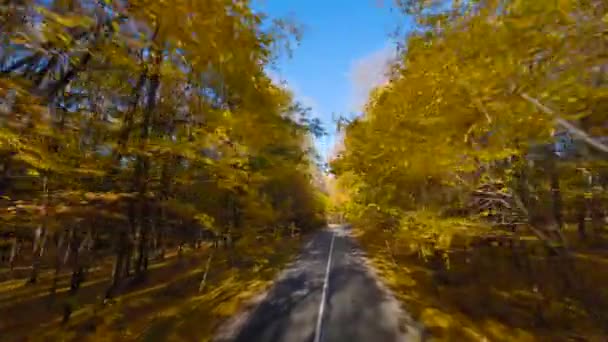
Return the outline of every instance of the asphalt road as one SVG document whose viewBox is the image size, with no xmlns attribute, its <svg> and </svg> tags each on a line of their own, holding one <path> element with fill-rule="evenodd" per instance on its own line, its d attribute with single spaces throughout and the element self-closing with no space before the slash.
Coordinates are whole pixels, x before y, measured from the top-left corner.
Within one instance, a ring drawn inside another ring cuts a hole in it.
<svg viewBox="0 0 608 342">
<path fill-rule="evenodd" d="M 256 306 L 240 317 L 236 317 L 223 328 L 218 341 L 253 342 L 322 342 L 345 341 L 349 342 L 370 341 L 374 342 L 413 341 L 422 341 L 421 329 L 405 313 L 401 311 L 397 302 L 383 287 L 364 264 L 361 251 L 349 234 L 347 227 L 343 226 L 318 232 L 304 247 L 300 255 L 282 274 L 268 293 L 263 295 Z"/>
</svg>

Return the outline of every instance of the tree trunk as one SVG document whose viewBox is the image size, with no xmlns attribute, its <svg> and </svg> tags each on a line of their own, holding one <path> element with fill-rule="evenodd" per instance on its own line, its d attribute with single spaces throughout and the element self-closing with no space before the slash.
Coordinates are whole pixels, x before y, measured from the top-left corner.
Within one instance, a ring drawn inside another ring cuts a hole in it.
<svg viewBox="0 0 608 342">
<path fill-rule="evenodd" d="M 125 254 L 124 267 L 122 271 L 125 278 L 130 277 L 131 273 L 131 269 L 133 256 L 133 251 L 136 238 L 137 240 L 138 229 L 139 229 L 137 221 L 137 211 L 135 206 L 135 202 L 131 200 L 128 205 L 128 209 L 129 230 L 125 240 Z"/>
<path fill-rule="evenodd" d="M 164 260 L 166 252 L 165 233 L 165 228 L 164 228 L 166 223 L 165 212 L 164 208 L 161 207 L 160 212 L 160 222 L 158 222 L 157 229 L 158 238 L 159 254 L 159 258 L 160 260 Z"/>
<path fill-rule="evenodd" d="M 167 201 L 171 192 L 171 185 L 173 176 L 174 164 L 178 161 L 173 158 L 169 158 L 163 165 L 161 173 L 161 199 L 158 204 L 158 209 L 157 217 L 158 219 L 155 226 L 156 230 L 156 235 L 157 247 L 159 250 L 159 259 L 163 260 L 165 256 L 165 246 L 164 235 L 166 220 L 166 213 L 164 205 L 164 201 Z M 172 130 L 169 130 L 168 135 L 172 135 Z"/>
<path fill-rule="evenodd" d="M 28 282 L 28 284 L 33 284 L 37 282 L 38 278 L 41 261 L 45 248 L 47 232 L 46 227 L 42 226 L 37 229 L 34 241 L 33 254 L 32 268 Z"/>
<path fill-rule="evenodd" d="M 123 149 L 124 149 L 129 139 L 130 134 L 133 129 L 134 121 L 134 117 L 141 95 L 141 91 L 145 84 L 147 77 L 147 71 L 144 70 L 141 74 L 133 91 L 134 92 L 133 96 L 134 98 L 129 109 L 126 113 L 119 134 L 117 145 L 118 146 L 117 151 L 114 151 L 113 159 L 115 163 L 119 163 L 122 156 Z"/>
<path fill-rule="evenodd" d="M 143 207 L 141 211 L 140 221 L 139 219 L 140 230 L 138 246 L 138 254 L 136 264 L 136 275 L 139 277 L 143 276 L 147 270 L 148 260 L 148 232 L 149 228 L 148 221 L 148 205 L 147 200 L 144 199 Z"/>
<path fill-rule="evenodd" d="M 61 267 L 64 263 L 61 251 L 63 247 L 65 239 L 65 234 L 60 232 L 59 233 L 58 240 L 56 246 L 55 267 L 53 279 L 50 291 L 49 292 L 49 305 L 54 304 L 56 292 L 59 279 L 59 275 L 61 271 Z M 70 238 L 71 240 L 72 229 L 67 231 L 68 239 L 68 247 L 69 249 Z"/>
<path fill-rule="evenodd" d="M 558 229 L 561 230 L 563 229 L 562 200 L 559 181 L 559 174 L 556 168 L 555 160 L 550 167 L 550 177 L 552 200 L 552 205 L 554 220 Z"/>
<path fill-rule="evenodd" d="M 582 240 L 586 240 L 587 236 L 586 231 L 586 222 L 587 212 L 586 199 L 582 197 L 580 197 L 578 203 L 577 218 L 578 230 L 579 238 Z"/>
<path fill-rule="evenodd" d="M 81 260 L 80 262 L 83 270 L 83 276 L 82 281 L 84 281 L 88 273 L 90 267 L 93 263 L 93 251 L 95 239 L 95 230 L 93 226 L 89 226 L 89 229 L 87 230 L 87 234 L 80 244 L 78 250 Z"/>
<path fill-rule="evenodd" d="M 80 239 L 74 230 L 73 230 L 69 248 L 71 250 L 72 260 L 72 273 L 70 281 L 70 286 L 67 299 L 64 307 L 62 324 L 67 324 L 76 305 L 76 297 L 84 276 L 84 269 L 80 261 Z"/>
<path fill-rule="evenodd" d="M 530 213 L 530 198 L 527 169 L 528 167 L 525 160 L 522 160 L 517 173 L 517 183 L 516 185 L 518 193 L 522 203 L 526 210 Z M 532 218 L 528 217 L 528 220 Z"/>
<path fill-rule="evenodd" d="M 3 162 L 2 163 L 2 169 L 0 175 L 0 193 L 4 193 L 3 194 L 7 193 L 10 187 L 10 178 L 9 180 L 10 175 L 11 161 L 12 159 L 10 153 L 3 157 L 5 158 Z M 0 124 L 3 124 L 2 120 L 0 117 Z M 10 113 L 10 109 L 9 107 L 9 111 Z"/>
<path fill-rule="evenodd" d="M 144 274 L 144 264 L 147 269 L 147 258 L 148 250 L 147 243 L 149 226 L 147 223 L 149 214 L 147 197 L 150 159 L 147 155 L 138 154 L 137 159 L 137 163 L 134 182 L 134 190 L 138 192 L 141 212 L 139 221 L 140 227 L 139 242 L 138 246 L 139 250 L 136 266 L 136 272 L 139 278 Z M 142 151 L 146 148 L 154 119 L 154 114 L 157 94 L 160 84 L 160 75 L 156 69 L 149 79 L 150 83 L 144 116 L 141 129 L 141 137 Z M 152 52 L 157 69 L 160 65 L 161 59 L 160 52 Z"/>
<path fill-rule="evenodd" d="M 200 284 L 199 285 L 199 292 L 201 292 L 204 290 L 210 267 L 213 256 L 214 251 L 213 249 L 210 253 L 206 263 L 205 271 L 202 279 Z"/>
<path fill-rule="evenodd" d="M 602 203 L 601 194 L 603 189 L 601 187 L 598 183 L 596 177 L 593 177 L 592 191 L 591 206 L 591 221 L 594 233 L 597 237 L 603 230 L 604 224 L 604 217 L 602 207 Z"/>
<path fill-rule="evenodd" d="M 131 271 L 133 255 L 133 250 L 134 244 L 131 235 L 128 235 L 126 241 L 126 245 L 123 265 L 124 267 L 122 271 L 124 279 L 130 277 L 132 272 Z"/>
<path fill-rule="evenodd" d="M 127 232 L 123 230 L 118 233 L 118 237 L 116 243 L 116 256 L 113 269 L 112 275 L 112 279 L 110 285 L 106 291 L 105 298 L 107 300 L 112 298 L 116 289 L 120 283 L 122 279 L 124 272 L 127 252 L 126 254 L 127 238 Z"/>
<path fill-rule="evenodd" d="M 9 267 L 11 272 L 15 271 L 14 270 L 15 263 L 18 256 L 19 255 L 20 247 L 19 241 L 17 237 L 14 237 L 12 242 L 11 251 L 9 259 Z"/>
<path fill-rule="evenodd" d="M 28 283 L 32 284 L 37 282 L 38 274 L 41 261 L 45 250 L 48 232 L 47 231 L 48 207 L 49 201 L 48 178 L 45 174 L 43 177 L 43 206 L 42 221 L 41 225 L 36 232 L 34 241 L 33 252 L 32 271 Z"/>
</svg>

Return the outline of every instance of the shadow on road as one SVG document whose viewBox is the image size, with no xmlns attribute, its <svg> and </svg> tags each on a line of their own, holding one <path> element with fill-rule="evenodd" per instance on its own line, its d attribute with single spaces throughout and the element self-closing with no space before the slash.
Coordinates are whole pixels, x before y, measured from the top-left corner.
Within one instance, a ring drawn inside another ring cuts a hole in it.
<svg viewBox="0 0 608 342">
<path fill-rule="evenodd" d="M 401 320 L 403 316 L 396 301 L 381 288 L 373 273 L 369 271 L 363 260 L 363 254 L 361 250 L 350 236 L 346 227 L 336 227 L 319 233 L 304 247 L 300 256 L 284 273 L 267 296 L 251 314 L 238 333 L 235 341 L 270 341 L 311 342 L 314 337 L 332 236 L 335 236 L 334 241 L 325 308 L 321 332 L 321 341 L 345 341 L 349 342 L 364 341 L 418 341 L 416 331 L 408 334 L 408 321 Z"/>
<path fill-rule="evenodd" d="M 314 325 L 321 296 L 323 278 L 329 245 L 331 238 L 331 232 L 323 231 L 315 235 L 303 248 L 298 258 L 286 270 L 265 298 L 251 314 L 249 319 L 241 329 L 234 341 L 312 341 L 314 334 Z"/>
<path fill-rule="evenodd" d="M 379 287 L 378 281 L 363 262 L 363 252 L 352 238 L 345 233 L 335 241 L 335 252 L 338 257 L 334 259 L 330 278 L 328 296 L 328 309 L 323 334 L 323 341 L 388 341 L 395 341 L 412 340 L 411 336 L 407 338 L 408 327 L 407 322 L 402 320 L 403 315 L 395 301 L 388 293 Z"/>
<path fill-rule="evenodd" d="M 288 340 L 285 338 L 288 333 L 302 335 L 306 334 L 309 335 L 305 340 L 312 340 L 314 331 L 309 329 L 310 322 L 306 320 L 299 320 L 292 314 L 301 306 L 308 306 L 312 309 L 317 308 L 314 304 L 318 300 L 311 300 L 311 296 L 316 297 L 320 296 L 321 286 L 309 287 L 305 274 L 301 274 L 295 277 L 286 279 L 276 285 L 269 295 L 269 299 L 265 301 L 253 312 L 252 317 L 237 336 L 236 341 L 277 341 Z"/>
</svg>

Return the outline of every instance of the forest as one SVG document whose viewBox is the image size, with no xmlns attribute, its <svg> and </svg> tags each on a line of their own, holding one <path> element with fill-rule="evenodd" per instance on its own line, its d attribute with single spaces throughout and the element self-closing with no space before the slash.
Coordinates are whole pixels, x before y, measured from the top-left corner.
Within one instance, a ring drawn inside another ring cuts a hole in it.
<svg viewBox="0 0 608 342">
<path fill-rule="evenodd" d="M 37 336 L 42 340 L 110 339 L 116 334 L 124 341 L 150 337 L 206 340 L 217 321 L 233 312 L 242 292 L 258 290 L 264 277 L 270 277 L 296 244 L 298 236 L 323 226 L 326 195 L 321 191 L 318 158 L 312 144 L 313 136 L 324 134 L 322 127 L 283 85 L 272 80 L 269 74 L 277 57 L 288 53 L 300 34 L 289 21 L 254 13 L 247 1 L 218 0 L 186 1 L 11 0 L 0 3 L 0 292 L 0 339 L 5 341 Z M 178 323 L 197 326 L 196 330 L 170 328 Z"/>
<path fill-rule="evenodd" d="M 325 259 L 325 254 L 299 253 L 308 241 L 327 241 L 327 264 L 310 266 L 326 271 L 324 284 L 303 292 L 328 291 L 330 297 L 361 279 L 346 263 L 360 247 L 380 278 L 433 341 L 605 341 L 608 334 L 608 94 L 608 4 L 602 0 L 392 0 L 399 17 L 411 19 L 411 27 L 394 35 L 397 53 L 382 84 L 372 89 L 360 114 L 337 121 L 337 148 L 326 166 L 314 144 L 329 130 L 273 71 L 301 40 L 302 32 L 296 21 L 264 14 L 248 0 L 9 0 L 0 2 L 0 335 L 1 341 L 207 341 L 254 297 L 277 283 L 277 275 L 294 260 Z M 334 258 L 341 287 L 332 283 L 331 264 L 334 239 L 338 241 Z M 336 238 L 328 223 L 347 223 L 348 232 Z M 350 315 L 358 311 L 353 304 L 342 310 Z M 328 318 L 340 311 L 328 304 Z M 318 327 L 324 319 L 322 302 Z M 353 303 L 362 298 L 341 297 Z M 290 297 L 298 294 L 285 287 Z"/>
<path fill-rule="evenodd" d="M 608 82 L 606 64 L 608 19 L 606 2 L 593 0 L 525 1 L 516 0 L 436 1 L 398 0 L 401 13 L 415 18 L 415 27 L 400 41 L 398 57 L 391 66 L 387 82 L 373 90 L 361 116 L 341 122 L 342 145 L 331 163 L 335 175 L 332 211 L 358 227 L 360 237 L 383 276 L 404 303 L 438 340 L 470 341 L 604 341 L 608 333 L 607 246 L 607 111 Z"/>
</svg>

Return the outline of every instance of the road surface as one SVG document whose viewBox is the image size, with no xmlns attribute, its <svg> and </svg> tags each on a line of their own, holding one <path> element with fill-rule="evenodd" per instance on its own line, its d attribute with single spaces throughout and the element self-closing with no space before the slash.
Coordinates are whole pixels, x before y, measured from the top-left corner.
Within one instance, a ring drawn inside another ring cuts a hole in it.
<svg viewBox="0 0 608 342">
<path fill-rule="evenodd" d="M 280 276 L 271 290 L 258 299 L 259 303 L 252 309 L 235 317 L 220 329 L 216 341 L 255 342 L 323 342 L 344 341 L 348 342 L 371 341 L 391 342 L 396 341 L 422 341 L 421 329 L 399 308 L 398 303 L 378 281 L 366 266 L 360 250 L 350 236 L 346 225 L 317 232 L 306 245 L 299 256 Z"/>
</svg>

